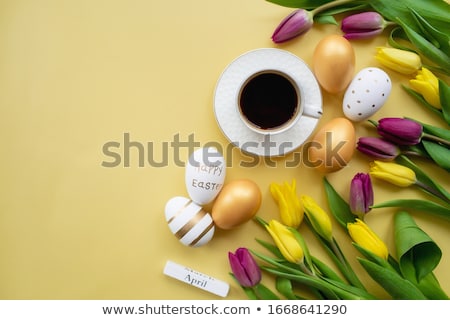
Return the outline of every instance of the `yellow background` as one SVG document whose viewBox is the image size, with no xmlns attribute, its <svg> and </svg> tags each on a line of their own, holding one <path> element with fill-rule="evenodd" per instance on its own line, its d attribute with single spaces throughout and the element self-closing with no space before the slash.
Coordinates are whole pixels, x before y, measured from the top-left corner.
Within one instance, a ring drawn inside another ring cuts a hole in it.
<svg viewBox="0 0 450 320">
<path fill-rule="evenodd" d="M 284 45 L 274 45 L 270 38 L 275 27 L 291 10 L 260 0 L 192 1 L 104 0 L 2 0 L 0 5 L 0 140 L 0 299 L 214 299 L 218 297 L 162 275 L 163 265 L 169 259 L 228 282 L 232 285 L 227 299 L 247 298 L 230 277 L 227 253 L 243 246 L 263 251 L 254 238 L 269 239 L 259 226 L 251 222 L 231 231 L 218 231 L 210 244 L 200 248 L 185 248 L 170 232 L 164 220 L 164 207 L 167 200 L 176 195 L 187 196 L 184 184 L 184 168 L 175 164 L 173 151 L 169 146 L 169 165 L 165 167 L 139 166 L 137 153 L 132 154 L 130 167 L 104 168 L 101 161 L 112 161 L 102 153 L 102 146 L 109 141 L 123 142 L 124 133 L 129 133 L 132 141 L 153 142 L 156 160 L 161 159 L 163 143 L 172 141 L 177 134 L 185 142 L 192 133 L 200 144 L 215 141 L 226 147 L 228 142 L 216 124 L 212 104 L 215 85 L 223 69 L 238 56 L 252 49 L 271 47 L 286 49 L 311 64 L 314 47 L 324 35 L 341 32 L 338 27 L 317 25 L 307 34 Z M 271 168 L 263 164 L 253 168 L 239 167 L 240 161 L 249 160 L 235 148 L 225 181 L 240 178 L 252 178 L 261 188 L 264 200 L 258 214 L 265 219 L 278 218 L 277 208 L 268 191 L 268 183 L 297 180 L 299 194 L 309 194 L 327 209 L 320 174 L 310 167 L 285 168 L 284 163 L 289 157 L 277 159 L 277 167 Z M 407 77 L 389 71 L 394 84 L 391 96 L 374 118 L 386 116 L 410 116 L 432 124 L 443 124 L 403 91 L 400 84 L 407 84 Z M 450 243 L 448 239 L 449 223 L 433 216 L 412 211 L 415 221 L 437 242 L 443 252 L 442 260 L 435 272 L 445 291 L 450 293 Z M 335 188 L 346 198 L 351 177 L 358 172 L 367 172 L 370 159 L 356 152 L 349 166 L 328 176 Z M 393 253 L 393 209 L 378 209 L 369 214 L 366 221 L 388 244 Z M 356 71 L 367 66 L 379 66 L 373 57 L 376 46 L 387 44 L 384 35 L 374 39 L 352 42 L 356 53 Z M 389 298 L 364 272 L 355 259 L 358 254 L 336 223 L 335 235 L 353 265 L 373 293 L 383 298 Z M 407 197 L 423 197 L 423 193 L 413 188 L 402 189 L 374 180 L 375 201 Z M 342 95 L 324 95 L 324 115 L 319 125 L 341 114 Z M 314 254 L 326 260 L 326 256 L 305 225 L 300 228 Z M 355 124 L 358 136 L 376 134 L 367 124 Z M 427 170 L 434 178 L 443 178 L 442 171 L 428 166 Z M 186 162 L 188 155 L 186 149 L 181 149 L 180 159 Z M 271 278 L 265 274 L 262 280 L 271 287 Z M 448 179 L 442 182 L 448 189 Z"/>
</svg>

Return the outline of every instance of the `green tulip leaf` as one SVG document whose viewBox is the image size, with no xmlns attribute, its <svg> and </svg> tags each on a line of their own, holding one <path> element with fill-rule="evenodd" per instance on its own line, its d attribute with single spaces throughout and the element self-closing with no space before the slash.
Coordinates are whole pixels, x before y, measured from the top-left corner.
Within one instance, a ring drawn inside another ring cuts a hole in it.
<svg viewBox="0 0 450 320">
<path fill-rule="evenodd" d="M 278 5 L 286 7 L 294 8 L 313 9 L 323 4 L 333 1 L 334 0 L 265 0 L 268 2 Z"/>
<path fill-rule="evenodd" d="M 439 127 L 434 126 L 420 122 L 416 120 L 413 120 L 420 123 L 423 127 L 424 132 L 438 137 L 446 140 L 450 141 L 450 130 Z"/>
<path fill-rule="evenodd" d="M 355 243 L 352 243 L 355 248 L 361 253 L 369 260 L 383 267 L 385 267 L 391 269 L 399 274 L 401 274 L 400 268 L 398 263 L 393 256 L 389 254 L 387 261 L 369 251 Z"/>
<path fill-rule="evenodd" d="M 450 221 L 450 207 L 445 207 L 437 203 L 431 201 L 419 199 L 397 199 L 395 200 L 390 200 L 373 205 L 372 208 L 384 208 L 388 207 L 407 208 L 425 212 L 428 213 L 433 214 Z"/>
<path fill-rule="evenodd" d="M 257 298 L 255 291 L 254 293 L 254 289 L 249 287 L 245 287 L 241 286 L 241 287 L 247 296 L 250 300 L 258 300 L 258 296 Z"/>
<path fill-rule="evenodd" d="M 340 289 L 354 295 L 356 299 L 373 299 L 376 298 L 369 293 L 364 288 L 360 288 L 350 285 L 347 284 L 340 281 L 336 281 L 331 279 L 325 279 L 326 281 L 327 282 Z M 345 299 L 345 295 L 343 298 Z"/>
<path fill-rule="evenodd" d="M 256 216 L 255 215 L 254 220 L 257 222 L 263 227 L 265 228 L 268 224 L 264 219 L 258 216 Z"/>
<path fill-rule="evenodd" d="M 322 15 L 318 15 L 314 17 L 314 22 L 316 22 L 322 24 L 332 24 L 337 26 L 338 24 L 338 23 L 334 17 L 334 16 L 326 14 Z"/>
<path fill-rule="evenodd" d="M 367 259 L 383 267 L 389 268 L 391 267 L 387 261 L 378 256 L 357 244 L 358 243 L 352 242 L 353 246 Z"/>
<path fill-rule="evenodd" d="M 435 181 L 432 179 L 422 170 L 410 160 L 410 159 L 403 155 L 402 155 L 398 157 L 397 157 L 395 161 L 400 164 L 410 168 L 411 169 L 415 172 L 416 176 L 417 179 L 422 183 L 431 187 L 441 194 L 444 197 L 450 200 L 450 192 L 449 192 L 443 187 Z"/>
<path fill-rule="evenodd" d="M 347 231 L 347 224 L 355 222 L 356 216 L 352 214 L 349 204 L 340 196 L 326 178 L 322 181 L 324 182 L 325 190 L 330 211 L 335 218 L 342 227 Z"/>
<path fill-rule="evenodd" d="M 257 242 L 269 251 L 275 256 L 280 259 L 284 259 L 283 256 L 277 246 L 274 245 L 265 241 L 258 239 L 256 239 Z"/>
<path fill-rule="evenodd" d="M 317 258 L 313 256 L 312 255 L 312 260 L 315 268 L 318 270 L 321 275 L 329 279 L 334 279 L 332 280 L 344 282 L 334 270 L 328 266 L 328 265 Z"/>
<path fill-rule="evenodd" d="M 391 31 L 388 38 L 388 42 L 391 47 L 402 50 L 414 52 L 416 53 L 413 49 L 408 46 L 405 45 L 405 41 L 408 41 L 408 38 L 401 27 L 396 27 L 391 30 Z M 398 38 L 402 40 L 400 42 L 395 39 Z"/>
<path fill-rule="evenodd" d="M 399 265 L 403 275 L 411 281 L 419 282 L 436 268 L 439 263 L 442 256 L 442 252 L 435 242 L 421 229 L 417 225 L 411 216 L 405 211 L 399 211 L 394 218 L 394 235 L 397 254 L 399 258 Z"/>
<path fill-rule="evenodd" d="M 362 299 L 375 299 L 372 295 L 366 291 L 338 281 L 334 281 L 330 279 L 324 279 L 304 274 L 297 274 L 287 273 L 277 268 L 268 267 L 262 266 L 261 268 L 266 271 L 274 275 L 290 279 L 294 281 L 316 289 L 323 293 L 327 299 L 334 299 L 332 300 L 341 299 L 347 300 Z"/>
<path fill-rule="evenodd" d="M 415 10 L 411 8 L 409 8 L 412 14 L 420 28 L 423 34 L 425 34 L 427 39 L 431 42 L 437 47 L 446 52 L 450 52 L 450 39 L 448 35 L 438 30 L 434 27 Z"/>
<path fill-rule="evenodd" d="M 305 285 L 320 299 L 325 299 L 323 298 L 332 299 L 339 299 L 339 296 L 331 290 L 329 285 L 321 279 L 317 278 L 304 274 L 294 274 L 285 272 L 283 269 L 264 266 L 262 266 L 261 269 L 269 273 L 278 277 L 285 278 L 297 283 Z"/>
<path fill-rule="evenodd" d="M 430 273 L 426 276 L 419 282 L 416 285 L 421 291 L 428 299 L 437 300 L 447 300 L 449 299 L 448 295 L 444 292 L 439 283 L 437 279 L 433 273 Z"/>
<path fill-rule="evenodd" d="M 422 140 L 422 144 L 429 155 L 434 161 L 437 164 L 444 169 L 448 171 L 450 171 L 450 149 L 447 148 L 437 143 L 432 142 L 424 140 Z"/>
<path fill-rule="evenodd" d="M 278 292 L 279 292 L 285 297 L 290 300 L 297 300 L 299 299 L 304 300 L 304 298 L 294 293 L 291 280 L 283 277 L 276 277 L 276 280 L 275 285 Z"/>
<path fill-rule="evenodd" d="M 254 287 L 254 291 L 260 300 L 278 300 L 280 299 L 277 295 L 264 285 L 261 282 Z"/>
<path fill-rule="evenodd" d="M 403 300 L 425 300 L 426 298 L 420 290 L 409 281 L 405 279 L 393 270 L 385 268 L 371 261 L 362 258 L 358 258 L 358 260 L 363 267 L 371 277 L 375 281 L 387 291 L 394 299 Z"/>
<path fill-rule="evenodd" d="M 384 0 L 370 0 L 369 3 L 372 8 L 389 20 L 395 21 L 398 16 L 409 25 L 415 28 L 418 33 L 420 29 L 411 13 L 410 9 L 420 12 L 422 17 L 435 28 L 439 30 L 448 30 L 448 26 L 450 22 L 449 6 L 445 1 L 439 0 L 404 0 L 400 1 Z"/>
<path fill-rule="evenodd" d="M 448 125 L 450 126 L 450 86 L 446 84 L 443 80 L 439 79 L 439 89 L 440 101 L 442 109 L 443 116 Z"/>
<path fill-rule="evenodd" d="M 306 217 L 306 221 L 315 235 L 317 239 L 322 245 L 324 249 L 332 260 L 341 273 L 347 280 L 350 283 L 354 286 L 360 288 L 365 288 L 361 282 L 347 260 L 338 243 L 334 237 L 333 237 L 331 241 L 326 240 L 315 231 L 312 227 L 308 219 Z"/>
<path fill-rule="evenodd" d="M 284 271 L 293 274 L 303 274 L 303 272 L 298 269 L 298 265 L 294 266 L 290 265 L 286 265 L 285 260 L 284 261 L 280 261 L 251 250 L 250 251 L 251 253 L 261 260 L 274 266 L 275 266 Z"/>
<path fill-rule="evenodd" d="M 330 9 L 326 9 L 317 14 L 316 16 L 323 16 L 321 15 L 333 16 L 350 11 L 354 11 L 363 10 L 367 8 L 367 4 L 363 3 L 364 4 L 359 4 L 357 3 L 356 5 L 351 2 L 351 3 L 339 5 L 331 8 Z"/>
<path fill-rule="evenodd" d="M 432 61 L 443 68 L 446 72 L 450 70 L 450 57 L 443 51 L 436 47 L 428 40 L 413 29 L 408 23 L 401 19 L 397 17 L 396 22 L 401 25 L 401 26 L 407 35 L 409 39 L 415 46 L 419 52 Z"/>
<path fill-rule="evenodd" d="M 258 298 L 252 287 L 246 287 L 242 286 L 236 278 L 233 273 L 229 273 L 230 275 L 238 285 L 239 285 L 250 300 L 258 300 Z"/>
</svg>

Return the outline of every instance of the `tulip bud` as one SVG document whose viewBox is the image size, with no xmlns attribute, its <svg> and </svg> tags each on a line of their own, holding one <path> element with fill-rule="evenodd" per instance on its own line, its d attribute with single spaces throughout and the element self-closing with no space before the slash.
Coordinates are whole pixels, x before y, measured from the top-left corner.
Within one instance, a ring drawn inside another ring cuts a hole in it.
<svg viewBox="0 0 450 320">
<path fill-rule="evenodd" d="M 378 160 L 392 160 L 396 158 L 401 152 L 400 148 L 396 145 L 384 139 L 376 137 L 360 137 L 357 143 L 357 150 Z"/>
<path fill-rule="evenodd" d="M 309 196 L 304 195 L 300 197 L 304 207 L 305 213 L 313 228 L 320 236 L 329 241 L 333 240 L 332 239 L 332 224 L 329 215 Z"/>
<path fill-rule="evenodd" d="M 261 280 L 261 271 L 259 267 L 253 257 L 250 253 L 247 248 L 238 248 L 234 254 L 230 252 L 228 254 L 230 266 L 235 277 L 240 284 L 244 287 L 252 287 L 258 284 Z"/>
<path fill-rule="evenodd" d="M 299 263 L 303 261 L 304 257 L 304 253 L 302 248 L 292 232 L 284 225 L 275 220 L 271 220 L 267 226 L 266 224 L 266 229 L 272 237 L 276 245 L 285 259 L 290 262 L 295 263 Z"/>
<path fill-rule="evenodd" d="M 341 30 L 345 33 L 344 36 L 347 39 L 354 39 L 369 38 L 379 34 L 383 31 L 387 23 L 379 13 L 375 12 L 364 12 L 348 16 L 343 19 L 341 25 Z"/>
<path fill-rule="evenodd" d="M 403 74 L 408 75 L 414 74 L 416 72 L 421 68 L 421 61 L 420 57 L 416 53 L 409 51 L 394 48 L 380 47 L 377 49 L 377 53 L 375 57 L 380 63 L 386 67 Z"/>
<path fill-rule="evenodd" d="M 423 133 L 423 128 L 421 124 L 415 121 L 403 118 L 384 118 L 378 121 L 377 130 L 380 135 L 386 139 L 399 145 L 414 145 L 418 144 L 421 140 Z"/>
<path fill-rule="evenodd" d="M 415 173 L 413 170 L 405 166 L 400 165 L 396 163 L 379 161 L 376 160 L 370 163 L 370 168 L 369 173 L 371 177 L 377 178 L 401 187 L 407 187 L 416 183 L 417 181 Z"/>
<path fill-rule="evenodd" d="M 441 106 L 439 90 L 439 81 L 437 77 L 430 71 L 423 66 L 416 76 L 416 78 L 409 81 L 411 87 L 414 90 L 423 96 L 423 97 L 429 104 L 438 109 L 442 108 Z"/>
<path fill-rule="evenodd" d="M 296 193 L 296 182 L 294 179 L 291 185 L 286 182 L 281 185 L 274 183 L 270 184 L 270 191 L 273 197 L 278 204 L 280 215 L 281 220 L 285 225 L 296 228 L 302 223 L 304 213 L 299 199 Z"/>
<path fill-rule="evenodd" d="M 370 229 L 368 225 L 359 219 L 356 219 L 356 222 L 347 224 L 347 229 L 352 240 L 361 247 L 385 260 L 387 259 L 389 254 L 386 244 Z"/>
<path fill-rule="evenodd" d="M 302 9 L 297 9 L 287 16 L 281 22 L 275 30 L 272 36 L 273 42 L 277 43 L 281 43 L 291 39 L 300 35 L 307 32 L 312 27 L 313 23 L 313 15 L 309 11 Z"/>
<path fill-rule="evenodd" d="M 367 213 L 371 210 L 370 206 L 372 206 L 374 201 L 374 195 L 371 180 L 369 174 L 361 173 L 357 173 L 353 178 L 351 182 L 350 189 L 350 201 L 349 203 L 352 213 L 362 218 L 363 215 Z"/>
</svg>

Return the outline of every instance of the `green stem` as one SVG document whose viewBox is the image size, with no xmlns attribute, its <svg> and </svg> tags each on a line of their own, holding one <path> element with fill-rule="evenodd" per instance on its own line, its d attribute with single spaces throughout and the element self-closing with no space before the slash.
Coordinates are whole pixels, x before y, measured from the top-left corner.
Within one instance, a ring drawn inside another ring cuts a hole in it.
<svg viewBox="0 0 450 320">
<path fill-rule="evenodd" d="M 428 140 L 442 144 L 446 146 L 446 147 L 450 147 L 450 141 L 441 138 L 427 133 L 423 133 L 422 136 L 422 138 Z"/>
<path fill-rule="evenodd" d="M 354 2 L 354 0 L 339 0 L 335 1 L 332 1 L 324 4 L 310 11 L 313 16 L 321 12 L 331 8 L 351 2 Z"/>
<path fill-rule="evenodd" d="M 445 203 L 450 204 L 450 202 L 448 198 L 443 195 L 437 190 L 426 184 L 422 182 L 417 180 L 415 183 L 415 185 L 421 188 L 432 195 L 444 201 Z"/>
<path fill-rule="evenodd" d="M 395 22 L 391 21 L 386 21 L 384 24 L 384 26 L 385 28 L 391 26 L 395 26 L 399 25 Z"/>
<path fill-rule="evenodd" d="M 311 276 L 315 276 L 315 274 L 309 270 L 303 262 L 299 263 L 299 266 L 302 271 L 306 274 Z"/>
<path fill-rule="evenodd" d="M 422 153 L 416 151 L 410 150 L 405 150 L 400 153 L 407 156 L 413 156 L 420 157 L 426 159 L 430 159 L 430 157 L 425 155 Z"/>
<path fill-rule="evenodd" d="M 330 246 L 336 257 L 337 258 L 341 265 L 341 270 L 344 274 L 345 278 L 353 285 L 361 289 L 366 290 L 365 288 L 351 267 L 343 254 L 334 238 L 330 242 Z"/>
<path fill-rule="evenodd" d="M 373 126 L 377 127 L 378 126 L 378 122 L 374 120 L 370 119 L 367 121 L 373 125 Z"/>
<path fill-rule="evenodd" d="M 263 267 L 263 269 L 275 275 L 287 278 L 300 283 L 316 288 L 321 291 L 333 293 L 339 296 L 340 298 L 348 300 L 361 299 L 374 299 L 374 297 L 367 292 L 361 290 L 357 288 L 340 283 L 338 285 L 329 281 L 319 278 L 315 277 L 311 277 L 304 275 L 298 275 L 286 273 L 277 270 L 272 268 Z"/>
</svg>

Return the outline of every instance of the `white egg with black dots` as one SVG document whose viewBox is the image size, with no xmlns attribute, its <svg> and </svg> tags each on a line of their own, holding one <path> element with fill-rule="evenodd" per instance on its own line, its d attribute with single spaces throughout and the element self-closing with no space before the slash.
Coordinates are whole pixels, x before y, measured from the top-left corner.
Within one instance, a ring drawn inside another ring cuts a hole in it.
<svg viewBox="0 0 450 320">
<path fill-rule="evenodd" d="M 385 103 L 391 92 L 392 86 L 392 82 L 388 74 L 380 68 L 373 67 L 369 67 L 361 70 L 357 73 L 346 90 L 343 99 L 343 104 L 342 106 L 344 115 L 349 119 L 356 122 L 367 120 L 377 112 Z"/>
</svg>

